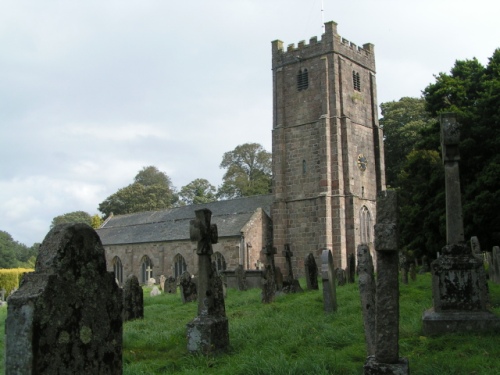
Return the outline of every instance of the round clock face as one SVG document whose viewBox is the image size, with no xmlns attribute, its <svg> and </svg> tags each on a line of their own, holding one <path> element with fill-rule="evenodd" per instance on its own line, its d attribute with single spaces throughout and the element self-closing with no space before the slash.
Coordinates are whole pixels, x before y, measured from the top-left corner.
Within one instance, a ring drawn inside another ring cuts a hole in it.
<svg viewBox="0 0 500 375">
<path fill-rule="evenodd" d="M 362 171 L 365 171 L 367 167 L 367 161 L 366 157 L 362 154 L 359 154 L 357 161 L 358 168 Z"/>
</svg>

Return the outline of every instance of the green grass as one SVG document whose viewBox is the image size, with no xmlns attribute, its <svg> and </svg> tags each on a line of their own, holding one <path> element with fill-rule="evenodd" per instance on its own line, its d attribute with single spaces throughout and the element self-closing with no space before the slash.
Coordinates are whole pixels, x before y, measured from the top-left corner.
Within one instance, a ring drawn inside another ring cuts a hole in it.
<svg viewBox="0 0 500 375">
<path fill-rule="evenodd" d="M 322 291 L 307 291 L 299 294 L 278 296 L 274 303 L 265 305 L 260 302 L 260 290 L 255 289 L 244 292 L 229 289 L 226 301 L 226 312 L 229 320 L 230 336 L 230 347 L 228 353 L 212 356 L 194 355 L 187 352 L 186 324 L 195 317 L 197 309 L 196 303 L 182 304 L 179 294 L 150 297 L 148 288 L 144 288 L 145 319 L 125 323 L 123 341 L 123 371 L 124 375 L 155 374 L 220 374 L 243 375 L 362 374 L 366 356 L 359 295 L 357 283 L 337 288 L 338 312 L 326 315 L 323 310 Z M 407 285 L 400 285 L 400 355 L 408 358 L 412 375 L 425 374 L 433 375 L 446 374 L 498 374 L 500 365 L 500 338 L 493 334 L 457 334 L 434 337 L 423 337 L 421 318 L 423 311 L 432 306 L 431 295 L 431 281 L 429 275 L 419 275 L 418 280 Z M 490 298 L 493 310 L 500 315 L 500 285 L 490 284 Z M 0 321 L 5 321 L 6 308 L 0 308 Z M 0 347 L 4 348 L 3 323 L 0 333 Z"/>
</svg>

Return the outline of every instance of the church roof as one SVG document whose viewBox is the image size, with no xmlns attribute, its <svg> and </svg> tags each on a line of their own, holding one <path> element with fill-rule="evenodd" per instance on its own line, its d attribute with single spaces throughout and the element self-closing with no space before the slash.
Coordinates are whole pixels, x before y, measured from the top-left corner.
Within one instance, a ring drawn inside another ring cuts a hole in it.
<svg viewBox="0 0 500 375">
<path fill-rule="evenodd" d="M 217 224 L 219 237 L 239 236 L 242 229 L 259 207 L 270 217 L 273 195 L 260 195 L 202 204 L 179 207 L 157 211 L 152 211 L 113 216 L 98 229 L 96 230 L 101 240 L 104 245 L 114 245 L 139 243 L 173 241 L 180 240 L 189 240 L 189 230 L 190 220 L 195 219 L 195 210 L 207 208 L 212 212 L 211 224 Z"/>
</svg>

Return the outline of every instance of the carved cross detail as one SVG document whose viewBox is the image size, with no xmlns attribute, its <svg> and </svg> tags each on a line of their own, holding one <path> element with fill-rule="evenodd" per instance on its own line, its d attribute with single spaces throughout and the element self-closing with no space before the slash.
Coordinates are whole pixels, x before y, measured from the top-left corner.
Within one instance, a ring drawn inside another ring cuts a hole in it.
<svg viewBox="0 0 500 375">
<path fill-rule="evenodd" d="M 190 239 L 193 241 L 197 241 L 197 255 L 209 255 L 213 254 L 212 244 L 216 244 L 218 241 L 218 233 L 216 224 L 210 224 L 212 212 L 208 209 L 195 210 L 196 219 L 190 221 Z"/>
</svg>

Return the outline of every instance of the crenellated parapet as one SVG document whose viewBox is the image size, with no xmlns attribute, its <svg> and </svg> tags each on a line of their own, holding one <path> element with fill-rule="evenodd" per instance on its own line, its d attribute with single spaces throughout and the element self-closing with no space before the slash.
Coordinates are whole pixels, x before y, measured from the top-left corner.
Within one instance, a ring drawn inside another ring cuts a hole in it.
<svg viewBox="0 0 500 375">
<path fill-rule="evenodd" d="M 289 44 L 285 51 L 284 44 L 281 40 L 276 40 L 272 42 L 272 64 L 273 70 L 289 64 L 291 64 L 320 56 L 328 53 L 337 54 L 362 66 L 374 72 L 375 72 L 375 66 L 374 45 L 370 43 L 363 44 L 362 47 L 355 44 L 344 38 L 337 33 L 337 23 L 330 21 L 325 24 L 325 31 L 320 41 L 316 36 L 311 38 L 307 44 L 304 40 L 299 42 L 297 46 L 294 44 Z"/>
</svg>

